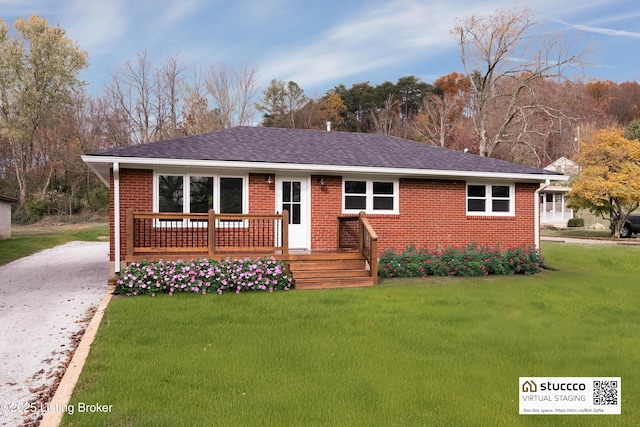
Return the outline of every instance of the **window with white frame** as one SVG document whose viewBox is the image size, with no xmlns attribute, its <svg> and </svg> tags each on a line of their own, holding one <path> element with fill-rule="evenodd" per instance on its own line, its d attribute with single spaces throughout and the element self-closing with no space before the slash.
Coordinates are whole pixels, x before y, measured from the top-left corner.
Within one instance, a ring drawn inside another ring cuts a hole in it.
<svg viewBox="0 0 640 427">
<path fill-rule="evenodd" d="M 370 213 L 397 213 L 398 209 L 398 180 L 389 180 L 343 179 L 343 211 L 346 213 L 356 213 L 363 211 Z"/>
<path fill-rule="evenodd" d="M 236 214 L 241 214 L 245 212 L 245 177 L 230 177 L 211 175 L 187 174 L 171 174 L 155 173 L 154 209 L 158 212 L 205 213 L 213 208 L 217 213 Z"/>
<path fill-rule="evenodd" d="M 467 215 L 514 215 L 514 206 L 515 194 L 513 185 L 505 184 L 467 184 Z"/>
</svg>

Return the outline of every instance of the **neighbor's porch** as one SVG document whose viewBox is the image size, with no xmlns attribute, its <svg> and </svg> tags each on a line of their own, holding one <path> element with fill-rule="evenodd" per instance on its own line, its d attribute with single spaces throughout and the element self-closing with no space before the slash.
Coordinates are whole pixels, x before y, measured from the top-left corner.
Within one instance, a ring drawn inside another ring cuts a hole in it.
<svg viewBox="0 0 640 427">
<path fill-rule="evenodd" d="M 377 236 L 363 211 L 357 216 L 343 216 L 336 218 L 337 236 L 335 251 L 290 251 L 289 246 L 289 214 L 286 210 L 279 214 L 264 215 L 246 214 L 218 214 L 211 210 L 207 213 L 195 214 L 137 212 L 131 209 L 127 211 L 127 226 L 125 262 L 129 263 L 143 260 L 212 258 L 217 259 L 271 256 L 286 261 L 299 289 L 339 287 L 369 286 L 377 283 L 378 260 L 377 255 Z"/>
</svg>

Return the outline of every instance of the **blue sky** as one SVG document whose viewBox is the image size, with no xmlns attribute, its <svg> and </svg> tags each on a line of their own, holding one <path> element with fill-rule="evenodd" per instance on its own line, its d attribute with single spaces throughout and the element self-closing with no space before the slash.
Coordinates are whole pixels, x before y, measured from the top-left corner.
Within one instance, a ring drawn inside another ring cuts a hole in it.
<svg viewBox="0 0 640 427">
<path fill-rule="evenodd" d="M 414 75 L 431 84 L 439 76 L 462 70 L 456 45 L 449 32 L 456 22 L 473 14 L 487 14 L 514 3 L 503 0 L 206 0 L 0 0 L 0 18 L 11 24 L 16 18 L 36 14 L 48 19 L 51 25 L 59 24 L 78 45 L 89 53 L 90 67 L 83 75 L 91 93 L 100 92 L 110 80 L 110 73 L 145 49 L 153 64 L 159 65 L 165 56 L 179 54 L 179 59 L 189 66 L 196 65 L 205 68 L 214 63 L 223 62 L 230 66 L 252 65 L 258 67 L 259 83 L 262 89 L 273 79 L 297 82 L 309 96 L 319 96 L 342 82 L 348 87 L 353 83 L 368 81 L 373 84 L 396 80 L 402 76 Z M 582 31 L 583 43 L 589 43 L 594 50 L 590 57 L 591 65 L 584 70 L 584 78 L 610 79 L 619 82 L 640 79 L 640 7 L 636 0 L 538 0 L 527 3 L 536 12 L 540 31 L 561 31 L 569 39 Z"/>
</svg>

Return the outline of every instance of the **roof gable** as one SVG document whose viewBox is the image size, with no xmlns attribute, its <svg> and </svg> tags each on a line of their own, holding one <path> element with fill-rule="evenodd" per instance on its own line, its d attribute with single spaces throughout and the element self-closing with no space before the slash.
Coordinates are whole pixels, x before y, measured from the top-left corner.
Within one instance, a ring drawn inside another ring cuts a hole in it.
<svg viewBox="0 0 640 427">
<path fill-rule="evenodd" d="M 140 145 L 116 148 L 92 154 L 87 157 L 102 157 L 192 160 L 255 163 L 306 165 L 323 165 L 350 168 L 359 167 L 397 169 L 454 171 L 515 174 L 558 175 L 551 171 L 428 145 L 395 137 L 380 134 L 358 133 L 258 127 L 236 127 L 219 131 Z"/>
</svg>

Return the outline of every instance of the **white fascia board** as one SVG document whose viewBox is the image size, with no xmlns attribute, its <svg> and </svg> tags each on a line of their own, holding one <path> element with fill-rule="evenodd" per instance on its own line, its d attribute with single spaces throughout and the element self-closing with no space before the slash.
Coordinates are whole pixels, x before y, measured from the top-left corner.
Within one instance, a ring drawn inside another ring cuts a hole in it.
<svg viewBox="0 0 640 427">
<path fill-rule="evenodd" d="M 97 156 L 82 156 L 83 161 L 89 165 L 96 172 L 97 168 L 93 168 L 91 164 L 111 164 L 117 161 L 121 167 L 125 165 L 149 167 L 156 166 L 200 168 L 249 169 L 264 171 L 306 172 L 316 174 L 334 174 L 338 175 L 351 174 L 386 175 L 401 177 L 458 179 L 466 178 L 489 180 L 534 181 L 543 182 L 547 180 L 556 181 L 566 181 L 570 177 L 563 175 L 527 174 L 509 173 L 421 169 L 389 168 L 358 166 L 321 165 L 307 164 L 272 163 L 255 162 L 176 159 L 120 157 Z"/>
</svg>

